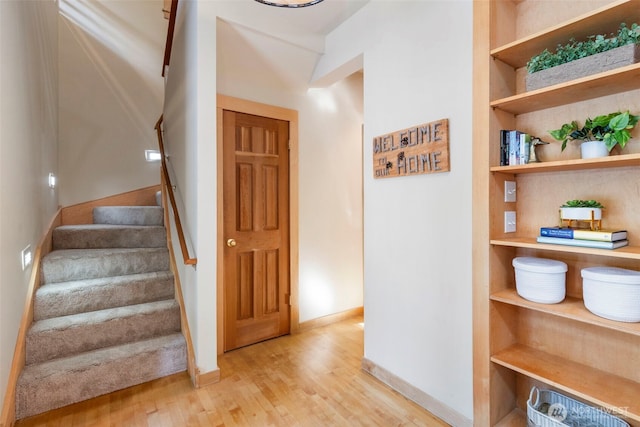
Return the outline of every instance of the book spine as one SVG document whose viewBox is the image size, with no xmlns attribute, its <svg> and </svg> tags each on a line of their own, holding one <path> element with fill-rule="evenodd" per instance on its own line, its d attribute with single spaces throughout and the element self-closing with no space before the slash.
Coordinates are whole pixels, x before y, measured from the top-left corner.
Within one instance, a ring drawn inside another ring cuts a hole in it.
<svg viewBox="0 0 640 427">
<path fill-rule="evenodd" d="M 505 166 L 509 165 L 509 148 L 508 137 L 509 131 L 504 129 L 500 131 L 500 165 Z"/>
<path fill-rule="evenodd" d="M 609 232 L 604 232 L 585 230 L 574 230 L 573 234 L 575 239 L 583 239 L 588 240 L 609 242 L 613 241 L 613 233 Z"/>
<path fill-rule="evenodd" d="M 511 130 L 509 133 L 509 165 L 517 165 L 518 163 L 519 142 L 517 140 L 517 135 L 515 130 Z"/>
<path fill-rule="evenodd" d="M 515 151 L 516 155 L 514 164 L 521 164 L 521 159 L 520 142 L 520 138 L 521 132 L 519 131 L 515 131 L 514 141 L 515 147 Z"/>
<path fill-rule="evenodd" d="M 531 140 L 531 135 L 524 133 L 520 133 L 520 164 L 529 164 L 529 155 Z"/>
<path fill-rule="evenodd" d="M 625 231 L 619 231 L 615 232 L 578 229 L 572 229 L 552 227 L 540 227 L 540 235 L 546 237 L 550 237 L 570 239 L 577 239 L 595 241 L 609 242 L 627 239 L 627 235 Z"/>
<path fill-rule="evenodd" d="M 570 239 L 574 239 L 574 230 L 570 229 L 564 229 L 552 228 L 542 227 L 540 230 L 540 236 L 551 237 Z"/>
<path fill-rule="evenodd" d="M 577 239 L 569 239 L 540 236 L 536 239 L 538 243 L 544 243 L 565 245 L 572 246 L 595 248 L 604 249 L 613 249 L 624 246 L 628 245 L 628 240 L 623 240 L 615 242 L 606 242 L 596 241 Z"/>
</svg>

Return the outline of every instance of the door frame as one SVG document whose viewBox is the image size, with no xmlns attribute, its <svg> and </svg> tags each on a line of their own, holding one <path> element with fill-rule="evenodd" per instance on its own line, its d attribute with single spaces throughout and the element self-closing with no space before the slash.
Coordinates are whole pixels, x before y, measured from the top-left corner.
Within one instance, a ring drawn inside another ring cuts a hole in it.
<svg viewBox="0 0 640 427">
<path fill-rule="evenodd" d="M 289 236 L 290 310 L 290 334 L 296 333 L 299 329 L 299 295 L 298 291 L 299 253 L 299 199 L 298 194 L 299 184 L 298 155 L 298 111 L 218 94 L 217 99 L 217 139 L 216 143 L 217 173 L 217 240 L 216 297 L 217 339 L 217 355 L 223 354 L 224 344 L 224 268 L 223 255 L 224 251 L 223 226 L 223 178 L 223 111 L 227 110 L 287 121 L 289 122 Z"/>
</svg>

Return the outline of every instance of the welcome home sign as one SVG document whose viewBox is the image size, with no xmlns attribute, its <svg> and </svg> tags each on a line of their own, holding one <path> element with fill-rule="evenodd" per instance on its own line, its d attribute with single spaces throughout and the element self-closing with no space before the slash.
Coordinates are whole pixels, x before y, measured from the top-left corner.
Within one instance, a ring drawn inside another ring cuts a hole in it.
<svg viewBox="0 0 640 427">
<path fill-rule="evenodd" d="M 419 125 L 377 137 L 373 138 L 373 168 L 374 178 L 383 178 L 432 173 L 449 171 L 449 127 L 448 118 Z"/>
</svg>

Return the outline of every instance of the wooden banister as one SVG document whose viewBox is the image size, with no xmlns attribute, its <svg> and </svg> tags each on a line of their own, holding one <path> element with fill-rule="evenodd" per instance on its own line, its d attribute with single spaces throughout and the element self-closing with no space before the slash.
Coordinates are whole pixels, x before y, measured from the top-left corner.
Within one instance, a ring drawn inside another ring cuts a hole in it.
<svg viewBox="0 0 640 427">
<path fill-rule="evenodd" d="M 169 65 L 170 61 L 172 46 L 174 34 L 175 25 L 177 10 L 178 0 L 171 0 L 171 6 L 169 14 L 169 18 L 167 36 L 165 47 L 164 58 L 162 71 L 162 75 L 164 78 L 166 67 Z"/>
<path fill-rule="evenodd" d="M 163 115 L 161 115 L 155 126 L 157 133 L 158 141 L 161 157 L 161 170 L 163 181 L 163 185 L 165 185 L 171 206 L 174 213 L 175 225 L 184 262 L 185 265 L 197 265 L 197 258 L 191 258 L 189 254 L 177 206 L 173 189 L 167 168 L 162 131 L 161 127 L 163 120 Z"/>
</svg>

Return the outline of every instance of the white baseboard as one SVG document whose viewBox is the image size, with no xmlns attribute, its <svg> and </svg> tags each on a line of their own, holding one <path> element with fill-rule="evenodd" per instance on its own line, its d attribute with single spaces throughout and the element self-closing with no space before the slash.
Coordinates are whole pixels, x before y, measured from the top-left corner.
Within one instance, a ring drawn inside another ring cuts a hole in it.
<svg viewBox="0 0 640 427">
<path fill-rule="evenodd" d="M 294 332 L 297 333 L 324 326 L 354 317 L 363 315 L 364 311 L 363 306 L 358 307 L 341 312 L 306 321 L 300 323 L 298 329 Z"/>
<path fill-rule="evenodd" d="M 400 393 L 407 398 L 413 401 L 450 425 L 458 427 L 473 427 L 473 422 L 461 414 L 419 389 L 400 378 L 366 358 L 362 358 L 362 369 L 377 379 Z"/>
</svg>

